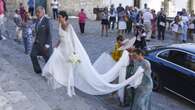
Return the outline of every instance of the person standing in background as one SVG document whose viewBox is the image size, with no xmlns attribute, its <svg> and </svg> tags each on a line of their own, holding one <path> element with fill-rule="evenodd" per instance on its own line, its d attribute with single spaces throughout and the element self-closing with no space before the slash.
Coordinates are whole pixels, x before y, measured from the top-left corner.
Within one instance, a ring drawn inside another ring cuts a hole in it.
<svg viewBox="0 0 195 110">
<path fill-rule="evenodd" d="M 126 15 L 125 18 L 127 29 L 126 27 L 126 32 L 127 34 L 131 33 L 132 29 L 132 18 L 131 20 L 133 12 L 133 8 L 128 6 L 127 5 L 125 11 Z"/>
<path fill-rule="evenodd" d="M 158 40 L 164 40 L 165 36 L 166 24 L 166 15 L 164 11 L 162 11 L 158 14 L 160 15 L 157 17 L 157 21 L 158 33 Z"/>
<path fill-rule="evenodd" d="M 155 10 L 153 9 L 151 10 L 153 17 L 153 18 L 151 22 L 152 24 L 152 33 L 151 38 L 154 38 L 152 39 L 156 38 L 157 24 L 157 15 Z"/>
<path fill-rule="evenodd" d="M 120 13 L 125 10 L 122 5 L 121 2 L 117 8 L 117 19 L 118 17 L 117 26 L 117 30 L 119 27 L 119 13 Z"/>
<path fill-rule="evenodd" d="M 2 40 L 3 39 L 2 34 L 2 30 L 5 30 L 3 29 L 4 25 L 4 12 L 5 12 L 4 8 L 4 4 L 3 0 L 0 0 L 0 40 Z"/>
<path fill-rule="evenodd" d="M 119 16 L 118 21 L 118 26 L 119 34 L 123 35 L 124 37 L 125 31 L 127 28 L 126 22 L 125 19 L 126 15 L 125 11 L 121 11 L 118 16 Z"/>
<path fill-rule="evenodd" d="M 2 0 L 4 4 L 3 6 L 4 8 L 4 15 L 7 11 L 7 9 L 5 0 Z"/>
<path fill-rule="evenodd" d="M 175 35 L 175 40 L 174 40 L 176 43 L 180 43 L 180 41 L 179 37 L 181 37 L 183 33 L 183 22 L 182 24 L 180 16 L 177 15 L 174 20 L 171 24 L 171 28 L 173 32 Z"/>
<path fill-rule="evenodd" d="M 152 21 L 153 17 L 152 12 L 151 14 L 149 7 L 146 11 L 145 13 L 144 11 L 143 18 L 143 23 L 145 27 L 147 34 L 146 41 L 150 41 L 151 40 L 152 30 L 151 19 Z"/>
<path fill-rule="evenodd" d="M 53 17 L 54 19 L 58 18 L 58 12 L 59 4 L 58 0 L 53 0 L 51 4 L 52 9 L 53 13 Z"/>
<path fill-rule="evenodd" d="M 186 9 L 182 9 L 182 16 L 181 17 L 183 25 L 183 31 L 184 31 L 182 36 L 181 37 L 181 41 L 184 43 L 186 43 L 188 34 L 186 33 L 188 33 L 189 21 L 189 17 L 187 13 Z"/>
<path fill-rule="evenodd" d="M 193 38 L 195 31 L 195 15 L 194 11 L 192 11 L 190 17 L 189 22 L 188 35 L 189 38 L 187 38 L 191 41 L 195 40 L 194 39 L 194 36 Z"/>
<path fill-rule="evenodd" d="M 33 15 L 34 17 L 34 12 L 35 4 L 35 0 L 28 0 L 28 11 L 32 17 Z"/>
<path fill-rule="evenodd" d="M 136 17 L 136 24 L 139 23 L 139 24 L 143 24 L 143 12 L 142 11 L 138 11 L 138 13 Z"/>
<path fill-rule="evenodd" d="M 85 24 L 87 17 L 84 11 L 84 9 L 81 9 L 81 10 L 78 15 L 79 19 L 80 32 L 83 34 L 85 31 L 84 32 L 85 28 Z"/>
<path fill-rule="evenodd" d="M 108 9 L 109 8 L 105 7 L 103 12 L 102 13 L 102 22 L 101 20 L 102 27 L 101 36 L 104 36 L 104 31 L 106 33 L 106 37 L 108 37 L 108 32 L 109 22 L 108 17 L 109 17 L 108 13 Z"/>
<path fill-rule="evenodd" d="M 117 14 L 118 14 L 123 11 L 125 10 L 122 6 L 121 2 L 117 8 Z"/>
<path fill-rule="evenodd" d="M 20 14 L 19 16 L 19 11 L 17 9 L 15 10 L 14 19 L 13 17 L 14 22 L 16 25 L 16 39 L 13 39 L 17 42 L 20 43 L 22 38 L 22 31 L 21 27 L 22 21 Z"/>
<path fill-rule="evenodd" d="M 20 3 L 20 5 L 19 12 L 23 22 L 24 20 L 26 22 L 27 21 L 26 17 L 25 13 L 26 15 L 26 11 L 24 7 L 23 3 Z"/>
<path fill-rule="evenodd" d="M 116 8 L 115 10 L 113 3 L 110 8 L 110 12 L 109 13 L 110 16 L 109 21 L 109 26 L 110 24 L 109 28 L 110 27 L 112 31 L 114 31 L 116 19 L 116 14 L 117 16 L 116 12 Z"/>
<path fill-rule="evenodd" d="M 146 50 L 147 46 L 145 39 L 146 38 L 146 34 L 145 30 L 144 25 L 138 25 L 136 27 L 137 29 L 135 30 L 138 32 L 135 33 L 136 39 L 136 40 L 134 44 L 135 48 L 142 49 L 142 50 Z"/>
<path fill-rule="evenodd" d="M 25 15 L 27 19 L 26 21 L 23 21 L 21 25 L 22 31 L 23 43 L 24 41 L 23 45 L 24 43 L 25 54 L 28 55 L 30 54 L 32 47 L 33 31 L 32 33 L 33 29 L 33 25 L 31 20 L 30 19 L 30 15 L 31 14 L 27 13 Z"/>
</svg>

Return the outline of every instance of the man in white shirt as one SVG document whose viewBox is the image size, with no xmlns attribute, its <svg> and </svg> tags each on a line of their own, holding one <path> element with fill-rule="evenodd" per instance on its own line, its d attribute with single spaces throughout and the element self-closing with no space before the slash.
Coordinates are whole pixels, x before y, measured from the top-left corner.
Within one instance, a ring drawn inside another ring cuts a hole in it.
<svg viewBox="0 0 195 110">
<path fill-rule="evenodd" d="M 188 34 L 189 22 L 189 17 L 185 9 L 183 9 L 182 12 L 182 17 L 181 15 L 182 20 L 184 33 L 183 34 L 181 39 L 184 44 L 187 40 L 188 35 L 186 34 Z"/>
<path fill-rule="evenodd" d="M 153 16 L 148 7 L 145 13 L 144 11 L 143 18 L 143 23 L 145 27 L 147 34 L 146 41 L 150 41 L 152 33 L 152 28 L 151 21 L 153 18 Z"/>
<path fill-rule="evenodd" d="M 55 20 L 58 16 L 58 12 L 59 4 L 58 0 L 52 0 L 51 6 L 52 8 L 53 13 L 53 17 Z"/>
</svg>

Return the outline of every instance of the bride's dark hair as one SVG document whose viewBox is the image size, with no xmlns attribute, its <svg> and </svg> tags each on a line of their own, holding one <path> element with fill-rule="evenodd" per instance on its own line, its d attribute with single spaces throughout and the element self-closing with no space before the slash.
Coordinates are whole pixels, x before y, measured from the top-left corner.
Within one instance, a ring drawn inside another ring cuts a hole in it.
<svg viewBox="0 0 195 110">
<path fill-rule="evenodd" d="M 65 17 L 65 20 L 68 20 L 68 13 L 67 15 L 66 11 L 59 11 L 61 12 L 57 13 L 63 17 Z"/>
</svg>

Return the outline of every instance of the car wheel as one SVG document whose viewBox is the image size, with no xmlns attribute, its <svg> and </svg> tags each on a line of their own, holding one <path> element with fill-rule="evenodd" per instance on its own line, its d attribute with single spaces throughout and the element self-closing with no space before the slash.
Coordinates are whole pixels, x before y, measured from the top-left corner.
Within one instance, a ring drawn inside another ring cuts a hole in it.
<svg viewBox="0 0 195 110">
<path fill-rule="evenodd" d="M 161 89 L 161 85 L 159 75 L 155 72 L 153 70 L 152 74 L 153 84 L 153 90 L 159 92 Z"/>
</svg>

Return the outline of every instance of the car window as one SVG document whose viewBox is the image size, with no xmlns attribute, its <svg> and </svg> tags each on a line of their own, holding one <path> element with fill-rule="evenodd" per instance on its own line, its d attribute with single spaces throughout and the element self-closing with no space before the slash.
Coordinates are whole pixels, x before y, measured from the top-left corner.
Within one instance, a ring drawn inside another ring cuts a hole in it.
<svg viewBox="0 0 195 110">
<path fill-rule="evenodd" d="M 180 51 L 174 50 L 170 50 L 169 55 L 168 61 L 169 59 L 169 61 L 181 66 L 185 66 L 185 62 L 184 62 L 186 57 L 186 53 Z"/>
<path fill-rule="evenodd" d="M 158 57 L 162 58 L 163 59 L 168 60 L 169 56 L 169 50 L 168 50 L 166 51 L 165 51 L 159 54 Z"/>
<path fill-rule="evenodd" d="M 193 71 L 195 71 L 195 56 L 190 54 L 185 53 L 185 52 L 174 50 L 167 50 L 163 52 L 158 55 L 158 57 L 159 57 L 166 60 L 176 64 L 180 66 L 184 67 Z"/>
<path fill-rule="evenodd" d="M 195 56 L 188 54 L 187 54 L 185 62 L 185 67 L 193 71 L 195 71 Z"/>
</svg>

